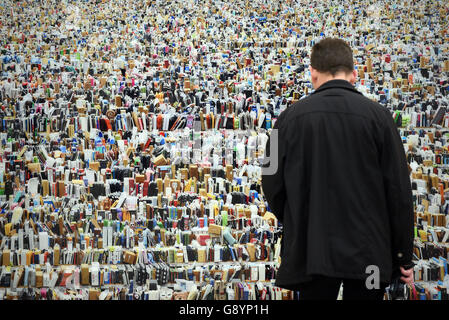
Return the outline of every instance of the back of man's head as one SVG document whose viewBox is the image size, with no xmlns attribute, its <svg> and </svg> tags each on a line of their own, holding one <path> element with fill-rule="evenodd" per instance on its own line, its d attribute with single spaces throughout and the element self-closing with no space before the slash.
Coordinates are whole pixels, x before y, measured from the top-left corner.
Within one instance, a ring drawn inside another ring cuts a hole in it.
<svg viewBox="0 0 449 320">
<path fill-rule="evenodd" d="M 311 67 L 322 73 L 328 73 L 334 76 L 338 73 L 342 72 L 347 73 L 351 73 L 354 69 L 353 55 L 350 46 L 343 40 L 336 38 L 325 38 L 314 45 L 312 49 L 311 58 Z"/>
</svg>

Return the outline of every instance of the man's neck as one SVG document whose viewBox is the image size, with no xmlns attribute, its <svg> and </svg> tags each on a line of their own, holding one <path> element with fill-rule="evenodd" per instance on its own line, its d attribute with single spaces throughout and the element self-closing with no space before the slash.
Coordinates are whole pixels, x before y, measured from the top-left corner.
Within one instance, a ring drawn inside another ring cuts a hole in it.
<svg viewBox="0 0 449 320">
<path fill-rule="evenodd" d="M 343 80 L 349 82 L 350 82 L 350 76 L 349 76 L 344 73 L 340 73 L 333 76 L 331 75 L 322 77 L 317 84 L 316 88 L 314 89 L 317 89 L 323 85 L 325 83 L 332 80 Z"/>
</svg>

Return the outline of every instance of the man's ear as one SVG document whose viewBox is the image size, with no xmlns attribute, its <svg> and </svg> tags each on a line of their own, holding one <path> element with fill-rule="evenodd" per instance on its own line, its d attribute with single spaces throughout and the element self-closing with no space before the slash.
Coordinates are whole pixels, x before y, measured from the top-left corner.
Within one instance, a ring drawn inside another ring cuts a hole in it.
<svg viewBox="0 0 449 320">
<path fill-rule="evenodd" d="M 357 79 L 358 73 L 356 72 L 358 71 L 354 69 L 351 74 L 349 82 L 353 85 L 354 85 Z"/>
<path fill-rule="evenodd" d="M 315 82 L 316 81 L 318 77 L 317 70 L 316 70 L 310 66 L 309 69 L 310 69 L 311 77 L 312 82 Z"/>
</svg>

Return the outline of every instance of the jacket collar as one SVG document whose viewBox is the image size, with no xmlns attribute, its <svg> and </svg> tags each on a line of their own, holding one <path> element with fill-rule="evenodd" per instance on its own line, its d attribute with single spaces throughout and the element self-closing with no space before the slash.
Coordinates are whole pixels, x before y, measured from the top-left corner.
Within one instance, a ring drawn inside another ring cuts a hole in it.
<svg viewBox="0 0 449 320">
<path fill-rule="evenodd" d="M 341 88 L 353 91 L 354 92 L 361 94 L 360 92 L 356 90 L 354 86 L 349 82 L 345 80 L 337 79 L 333 80 L 330 80 L 321 85 L 318 89 L 315 90 L 312 94 L 328 89 L 333 88 Z"/>
</svg>

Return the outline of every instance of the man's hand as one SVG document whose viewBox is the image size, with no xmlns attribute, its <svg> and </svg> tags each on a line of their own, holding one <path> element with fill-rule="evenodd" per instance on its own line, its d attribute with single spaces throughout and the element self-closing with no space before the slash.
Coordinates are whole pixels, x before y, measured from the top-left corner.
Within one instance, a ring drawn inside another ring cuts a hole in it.
<svg viewBox="0 0 449 320">
<path fill-rule="evenodd" d="M 409 285 L 413 284 L 414 282 L 414 277 L 413 268 L 411 268 L 407 270 L 402 267 L 400 267 L 401 272 L 403 276 L 400 279 L 405 283 Z"/>
</svg>

